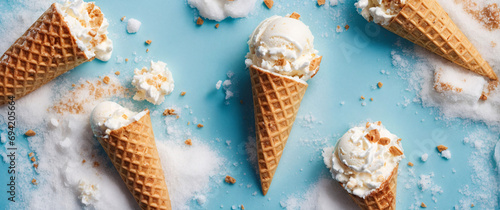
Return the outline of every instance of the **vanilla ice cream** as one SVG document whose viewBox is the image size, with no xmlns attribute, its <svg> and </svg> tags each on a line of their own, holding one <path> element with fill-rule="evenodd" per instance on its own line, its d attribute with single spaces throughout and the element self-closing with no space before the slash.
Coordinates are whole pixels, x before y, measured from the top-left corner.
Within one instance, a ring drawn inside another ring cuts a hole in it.
<svg viewBox="0 0 500 210">
<path fill-rule="evenodd" d="M 397 136 L 391 133 L 379 122 L 375 123 L 368 123 L 363 127 L 356 127 L 352 128 L 339 139 L 335 147 L 327 148 L 323 151 L 324 161 L 327 166 L 330 170 L 333 178 L 340 182 L 349 193 L 364 198 L 381 186 L 382 183 L 390 177 L 394 169 L 404 157 L 403 150 L 400 141 Z"/>
<path fill-rule="evenodd" d="M 398 14 L 406 3 L 406 0 L 359 0 L 355 4 L 356 8 L 360 9 L 360 13 L 368 22 L 373 21 L 378 24 L 383 25 L 388 25 L 393 18 Z"/>
<path fill-rule="evenodd" d="M 112 131 L 128 125 L 132 123 L 141 119 L 144 115 L 148 113 L 148 110 L 143 111 L 138 113 L 125 108 L 118 104 L 114 102 L 109 101 L 105 101 L 98 104 L 92 111 L 90 120 L 92 129 L 94 134 L 97 138 L 101 137 L 106 138 Z"/>
<path fill-rule="evenodd" d="M 166 66 L 167 64 L 161 61 L 155 62 L 151 61 L 151 66 L 148 70 L 145 66 L 140 70 L 135 68 L 132 84 L 137 90 L 136 95 L 132 98 L 135 100 L 146 100 L 153 104 L 158 105 L 162 103 L 165 99 L 165 95 L 169 95 L 174 89 L 174 82 L 172 74 Z"/>
<path fill-rule="evenodd" d="M 319 69 L 319 65 L 314 65 L 314 60 L 321 57 L 317 55 L 318 51 L 313 48 L 314 37 L 308 27 L 300 20 L 288 17 L 273 16 L 260 23 L 251 35 L 248 42 L 250 52 L 246 56 L 246 62 L 247 67 L 254 65 L 263 69 L 283 75 L 299 78 L 306 81 L 314 76 Z"/>
<path fill-rule="evenodd" d="M 80 50 L 84 51 L 85 55 L 90 59 L 95 57 L 96 58 L 103 61 L 108 61 L 111 56 L 113 48 L 113 42 L 107 36 L 108 32 L 107 29 L 109 25 L 108 21 L 104 16 L 99 7 L 95 6 L 94 2 L 87 3 L 82 0 L 78 0 L 74 1 L 67 1 L 63 4 L 56 3 L 56 8 L 60 14 L 62 14 L 64 20 L 67 24 L 72 35 L 76 38 L 76 42 Z"/>
</svg>

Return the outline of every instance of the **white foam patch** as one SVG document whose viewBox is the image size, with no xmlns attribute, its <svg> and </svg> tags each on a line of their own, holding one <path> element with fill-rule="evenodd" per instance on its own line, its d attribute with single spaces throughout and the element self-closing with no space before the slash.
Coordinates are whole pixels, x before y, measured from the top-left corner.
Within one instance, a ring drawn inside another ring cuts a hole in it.
<svg viewBox="0 0 500 210">
<path fill-rule="evenodd" d="M 339 183 L 329 178 L 322 178 L 303 194 L 297 194 L 288 196 L 288 197 L 280 202 L 281 207 L 288 210 L 297 209 L 356 209 L 357 205 L 352 200 L 346 191 L 341 187 Z"/>
</svg>

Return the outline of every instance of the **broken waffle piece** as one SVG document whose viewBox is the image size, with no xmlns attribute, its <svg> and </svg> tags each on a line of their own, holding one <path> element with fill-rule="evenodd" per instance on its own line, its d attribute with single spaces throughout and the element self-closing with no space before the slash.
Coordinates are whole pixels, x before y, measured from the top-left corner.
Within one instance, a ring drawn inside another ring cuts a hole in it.
<svg viewBox="0 0 500 210">
<path fill-rule="evenodd" d="M 449 148 L 443 145 L 439 145 L 438 144 L 437 149 L 440 153 L 443 152 L 443 151 L 448 149 Z"/>
<path fill-rule="evenodd" d="M 288 17 L 299 20 L 300 16 L 298 13 L 294 12 Z"/>
<path fill-rule="evenodd" d="M 264 4 L 266 5 L 268 9 L 271 9 L 273 7 L 274 1 L 272 0 L 264 0 Z"/>
<path fill-rule="evenodd" d="M 236 179 L 228 175 L 225 177 L 225 182 L 231 184 L 235 184 L 236 183 Z"/>
</svg>

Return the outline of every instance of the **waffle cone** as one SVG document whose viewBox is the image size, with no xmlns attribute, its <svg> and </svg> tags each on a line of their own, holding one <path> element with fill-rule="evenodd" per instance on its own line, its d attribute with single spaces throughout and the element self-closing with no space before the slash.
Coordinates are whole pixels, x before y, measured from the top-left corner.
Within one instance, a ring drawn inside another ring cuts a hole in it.
<svg viewBox="0 0 500 210">
<path fill-rule="evenodd" d="M 396 210 L 396 197 L 398 169 L 397 165 L 392 172 L 390 177 L 382 183 L 380 187 L 375 191 L 374 191 L 364 198 L 362 198 L 352 194 L 349 194 L 353 200 L 361 209 L 366 210 Z"/>
<path fill-rule="evenodd" d="M 108 138 L 97 138 L 108 155 L 129 190 L 135 198 L 141 209 L 171 210 L 171 204 L 167 188 L 161 163 L 155 142 L 149 111 L 141 119 L 119 129 L 111 131 Z"/>
<path fill-rule="evenodd" d="M 267 71 L 256 66 L 251 65 L 250 70 L 254 107 L 258 161 L 262 190 L 263 194 L 266 195 L 268 191 L 272 181 L 291 130 L 300 106 L 302 100 L 308 85 L 306 82 Z M 321 56 L 312 62 L 310 68 L 317 69 L 321 61 Z"/>
<path fill-rule="evenodd" d="M 8 100 L 9 95 L 19 98 L 35 90 L 60 75 L 68 71 L 85 62 L 92 60 L 94 58 L 87 58 L 84 52 L 78 48 L 75 37 L 71 35 L 70 30 L 62 15 L 58 11 L 54 3 L 50 8 L 46 10 L 24 34 L 18 39 L 10 47 L 0 58 L 0 105 L 5 104 Z"/>
<path fill-rule="evenodd" d="M 392 32 L 441 56 L 467 69 L 476 73 L 487 77 L 493 80 L 497 80 L 497 76 L 491 67 L 482 57 L 477 50 L 446 13 L 436 0 L 407 0 L 405 5 L 397 15 L 393 18 L 389 24 L 383 27 Z"/>
</svg>

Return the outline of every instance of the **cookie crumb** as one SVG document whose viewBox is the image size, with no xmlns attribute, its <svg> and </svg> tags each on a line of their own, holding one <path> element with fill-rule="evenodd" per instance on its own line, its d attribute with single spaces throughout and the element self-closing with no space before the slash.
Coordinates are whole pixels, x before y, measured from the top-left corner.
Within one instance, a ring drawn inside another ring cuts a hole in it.
<svg viewBox="0 0 500 210">
<path fill-rule="evenodd" d="M 126 17 L 127 16 L 123 16 L 123 18 L 122 16 L 120 20 L 123 21 L 124 21 L 124 20 Z"/>
<path fill-rule="evenodd" d="M 144 42 L 148 45 L 150 45 L 152 42 L 152 40 L 147 40 Z"/>
<path fill-rule="evenodd" d="M 36 159 L 35 157 L 31 157 L 30 161 L 31 160 L 33 163 L 34 161 L 35 163 Z"/>
<path fill-rule="evenodd" d="M 384 145 L 388 145 L 390 143 L 390 139 L 387 137 L 382 137 L 378 142 L 379 144 Z"/>
<path fill-rule="evenodd" d="M 365 97 L 363 96 L 360 97 L 361 100 L 365 100 Z"/>
<path fill-rule="evenodd" d="M 476 205 L 472 204 L 471 203 L 471 207 L 474 207 Z"/>
<path fill-rule="evenodd" d="M 373 101 L 373 98 L 370 98 L 370 101 Z"/>
<path fill-rule="evenodd" d="M 101 165 L 96 161 L 94 161 L 93 166 L 95 167 L 99 167 Z"/>
<path fill-rule="evenodd" d="M 75 87 L 77 85 L 73 84 L 72 83 L 72 87 Z"/>
<path fill-rule="evenodd" d="M 190 125 L 190 122 L 188 122 L 187 125 Z"/>
<path fill-rule="evenodd" d="M 273 6 L 273 2 L 274 4 L 273 0 L 264 0 L 265 5 L 269 8 L 267 9 L 271 9 Z"/>
<path fill-rule="evenodd" d="M 204 125 L 202 124 L 198 124 L 197 127 L 200 128 L 204 127 Z"/>
<path fill-rule="evenodd" d="M 382 88 L 383 84 L 382 82 L 378 82 L 377 84 L 378 88 Z"/>
<path fill-rule="evenodd" d="M 181 92 L 181 94 L 179 95 L 183 96 L 187 93 L 185 92 Z"/>
<path fill-rule="evenodd" d="M 246 209 L 245 208 L 242 204 L 240 208 L 242 209 L 240 210 L 242 210 Z"/>
<path fill-rule="evenodd" d="M 176 119 L 179 119 L 180 116 L 179 117 L 177 114 Z"/>
<path fill-rule="evenodd" d="M 36 179 L 32 179 L 31 183 L 34 185 L 37 185 L 38 184 Z"/>
<path fill-rule="evenodd" d="M 191 139 L 187 139 L 187 141 L 186 139 L 184 143 L 187 145 L 191 146 L 192 144 L 192 140 Z"/>
<path fill-rule="evenodd" d="M 86 160 L 84 158 L 82 161 L 82 164 L 86 163 Z"/>
<path fill-rule="evenodd" d="M 317 0 L 317 4 L 320 6 L 325 4 L 325 0 Z"/>
<path fill-rule="evenodd" d="M 33 166 L 36 170 L 38 168 L 38 164 L 33 164 Z"/>
<path fill-rule="evenodd" d="M 116 76 L 120 75 L 120 71 L 116 71 L 115 74 L 116 75 L 118 75 Z"/>
<path fill-rule="evenodd" d="M 203 25 L 204 21 L 201 17 L 198 17 L 197 21 L 196 22 L 197 25 Z"/>
<path fill-rule="evenodd" d="M 171 115 L 178 115 L 176 114 L 174 109 L 165 109 L 163 113 L 164 116 Z"/>
<path fill-rule="evenodd" d="M 493 41 L 491 41 L 491 44 L 493 48 L 496 47 L 497 43 Z"/>
<path fill-rule="evenodd" d="M 31 151 L 28 155 L 30 156 L 28 157 L 33 157 L 34 155 L 33 151 L 32 153 Z"/>
<path fill-rule="evenodd" d="M 146 52 L 149 52 L 149 49 L 146 49 Z"/>
<path fill-rule="evenodd" d="M 235 184 L 236 183 L 236 179 L 228 175 L 225 177 L 225 181 L 226 183 Z"/>
<path fill-rule="evenodd" d="M 411 162 L 408 162 L 408 166 L 413 167 L 415 165 Z"/>
<path fill-rule="evenodd" d="M 36 134 L 33 130 L 29 129 L 25 134 L 27 136 L 31 137 L 36 135 Z"/>
<path fill-rule="evenodd" d="M 390 153 L 394 155 L 394 156 L 398 156 L 403 155 L 403 153 L 400 149 L 395 146 L 391 146 L 389 149 Z"/>
<path fill-rule="evenodd" d="M 215 26 L 216 30 L 217 29 L 219 28 L 219 24 L 218 22 Z"/>
<path fill-rule="evenodd" d="M 240 104 L 243 104 L 243 100 L 240 100 Z"/>
<path fill-rule="evenodd" d="M 346 31 L 351 27 L 347 24 L 346 24 L 344 28 L 345 28 Z"/>
<path fill-rule="evenodd" d="M 103 81 L 105 84 L 109 84 L 110 80 L 111 79 L 107 76 L 106 75 L 103 79 Z"/>
<path fill-rule="evenodd" d="M 439 145 L 438 144 L 437 149 L 440 153 L 443 151 L 448 149 L 449 148 L 443 145 Z"/>
<path fill-rule="evenodd" d="M 294 12 L 290 15 L 290 19 L 291 18 L 299 20 L 300 16 L 301 15 L 295 12 Z"/>
<path fill-rule="evenodd" d="M 422 208 L 426 208 L 428 206 L 424 205 L 426 204 L 422 202 L 421 205 Z"/>
<path fill-rule="evenodd" d="M 130 60 L 127 58 L 125 58 L 125 62 L 128 62 Z"/>
</svg>

